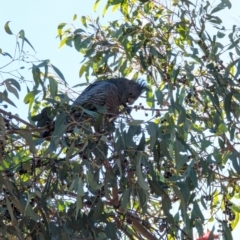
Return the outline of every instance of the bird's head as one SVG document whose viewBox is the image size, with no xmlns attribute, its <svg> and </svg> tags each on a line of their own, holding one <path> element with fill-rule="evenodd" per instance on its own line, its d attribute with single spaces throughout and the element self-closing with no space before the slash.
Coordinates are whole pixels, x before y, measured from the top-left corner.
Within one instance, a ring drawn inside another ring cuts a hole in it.
<svg viewBox="0 0 240 240">
<path fill-rule="evenodd" d="M 127 97 L 127 101 L 130 105 L 134 103 L 139 97 L 144 90 L 148 91 L 149 90 L 149 86 L 148 88 L 146 81 L 141 79 L 142 80 L 134 81 L 128 81 L 128 83 L 127 92 L 126 92 L 128 96 Z"/>
</svg>

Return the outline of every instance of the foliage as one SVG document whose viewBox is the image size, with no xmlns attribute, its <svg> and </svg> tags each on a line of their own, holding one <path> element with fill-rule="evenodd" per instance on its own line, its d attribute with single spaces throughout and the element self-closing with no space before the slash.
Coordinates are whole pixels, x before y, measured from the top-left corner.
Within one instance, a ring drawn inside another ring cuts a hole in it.
<svg viewBox="0 0 240 240">
<path fill-rule="evenodd" d="M 240 54 L 238 29 L 235 25 L 231 30 L 226 30 L 219 15 L 232 6 L 228 0 L 222 0 L 215 5 L 208 2 L 174 1 L 170 7 L 156 1 L 142 0 L 108 0 L 103 15 L 110 9 L 120 11 L 122 19 L 109 22 L 107 26 L 101 26 L 99 19 L 93 20 L 86 16 L 81 17 L 81 27 L 62 23 L 58 25 L 58 33 L 61 47 L 66 45 L 74 48 L 85 56 L 78 75 L 89 81 L 91 76 L 100 79 L 123 76 L 134 79 L 144 76 L 153 89 L 146 94 L 146 104 L 139 106 L 135 106 L 136 110 L 143 109 L 153 115 L 151 119 L 134 120 L 122 115 L 115 122 L 115 126 L 107 124 L 103 114 L 82 110 L 89 115 L 90 120 L 78 121 L 71 117 L 71 109 L 68 96 L 59 90 L 60 86 L 67 88 L 67 84 L 60 70 L 47 60 L 32 66 L 33 79 L 32 85 L 24 99 L 29 108 L 29 122 L 0 109 L 1 142 L 0 183 L 3 190 L 1 197 L 1 228 L 2 236 L 15 236 L 21 239 L 125 239 L 194 239 L 193 228 L 197 229 L 199 236 L 203 235 L 204 226 L 209 222 L 216 221 L 220 226 L 219 233 L 226 239 L 232 239 L 231 232 L 238 224 L 240 208 L 234 201 L 240 197 L 239 181 L 240 177 L 239 131 L 240 71 Z M 13 93 L 16 97 L 21 89 L 19 82 L 13 78 L 8 78 L 0 83 L 5 89 L 1 94 L 0 100 L 9 104 L 14 104 L 7 93 Z M 22 49 L 23 43 L 30 44 L 22 30 L 16 37 L 20 56 L 25 54 Z M 51 136 L 44 139 L 40 133 L 44 130 L 51 131 Z M 5 53 L 1 51 L 1 55 L 16 60 L 22 60 Z M 8 22 L 5 27 L 7 34 L 12 34 Z M 52 119 L 55 121 L 55 128 L 50 127 Z M 66 124 L 66 115 L 72 120 Z M 96 10 L 100 0 L 93 6 Z M 75 14 L 73 20 L 78 19 Z M 204 212 L 210 213 L 207 217 Z"/>
</svg>

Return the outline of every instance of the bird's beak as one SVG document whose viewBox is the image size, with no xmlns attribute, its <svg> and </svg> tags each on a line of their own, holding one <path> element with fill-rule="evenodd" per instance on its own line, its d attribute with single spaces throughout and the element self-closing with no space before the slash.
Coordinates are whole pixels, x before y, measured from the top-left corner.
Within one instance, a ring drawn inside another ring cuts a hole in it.
<svg viewBox="0 0 240 240">
<path fill-rule="evenodd" d="M 135 101 L 136 100 L 132 98 L 128 98 L 128 104 L 132 105 Z"/>
</svg>

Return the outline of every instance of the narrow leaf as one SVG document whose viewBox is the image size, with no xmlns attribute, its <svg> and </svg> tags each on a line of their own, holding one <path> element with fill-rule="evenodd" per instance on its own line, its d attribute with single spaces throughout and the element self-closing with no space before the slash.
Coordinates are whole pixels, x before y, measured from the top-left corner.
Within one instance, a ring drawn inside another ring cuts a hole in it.
<svg viewBox="0 0 240 240">
<path fill-rule="evenodd" d="M 63 75 L 59 69 L 52 64 L 50 65 L 52 66 L 54 70 L 60 78 L 64 81 L 65 85 L 67 85 L 67 83 Z"/>
<path fill-rule="evenodd" d="M 4 27 L 4 28 L 7 34 L 8 33 L 10 35 L 12 35 L 12 33 L 9 26 L 10 21 L 8 21 L 8 23 L 7 21 Z"/>
<path fill-rule="evenodd" d="M 74 22 L 77 18 L 77 14 L 74 14 L 73 19 Z"/>
<path fill-rule="evenodd" d="M 36 153 L 36 150 L 34 142 L 31 134 L 30 133 L 30 132 L 23 130 L 19 130 L 18 133 L 26 140 L 27 144 L 29 147 L 30 152 L 34 154 Z"/>
<path fill-rule="evenodd" d="M 58 84 L 56 80 L 52 77 L 48 77 L 49 81 L 50 93 L 53 99 L 54 99 L 58 92 Z"/>
<path fill-rule="evenodd" d="M 137 181 L 139 185 L 142 189 L 147 191 L 151 189 L 149 187 L 146 181 L 145 183 L 145 180 L 144 180 L 141 168 L 141 154 L 143 153 L 138 152 L 137 157 L 137 162 L 136 171 L 137 177 Z"/>
</svg>

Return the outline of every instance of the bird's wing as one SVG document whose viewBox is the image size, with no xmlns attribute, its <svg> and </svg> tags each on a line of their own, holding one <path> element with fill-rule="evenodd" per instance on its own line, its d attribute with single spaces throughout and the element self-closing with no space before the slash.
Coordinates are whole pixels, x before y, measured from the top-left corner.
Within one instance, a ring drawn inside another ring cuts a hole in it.
<svg viewBox="0 0 240 240">
<path fill-rule="evenodd" d="M 96 101 L 96 100 L 98 97 L 99 94 L 99 99 L 101 98 L 102 100 L 103 89 L 105 88 L 107 91 L 107 87 L 108 88 L 106 83 L 101 81 L 97 81 L 87 87 L 78 97 L 74 102 L 73 105 L 77 105 L 80 104 L 80 105 L 90 102 Z M 99 105 L 101 105 L 100 102 Z"/>
<path fill-rule="evenodd" d="M 120 104 L 119 101 L 119 97 L 118 90 L 116 85 L 108 81 L 96 81 L 85 89 L 74 102 L 73 105 L 80 105 L 85 106 L 89 109 L 95 108 L 92 106 L 95 105 L 105 106 L 108 112 L 115 113 L 117 113 Z"/>
</svg>

